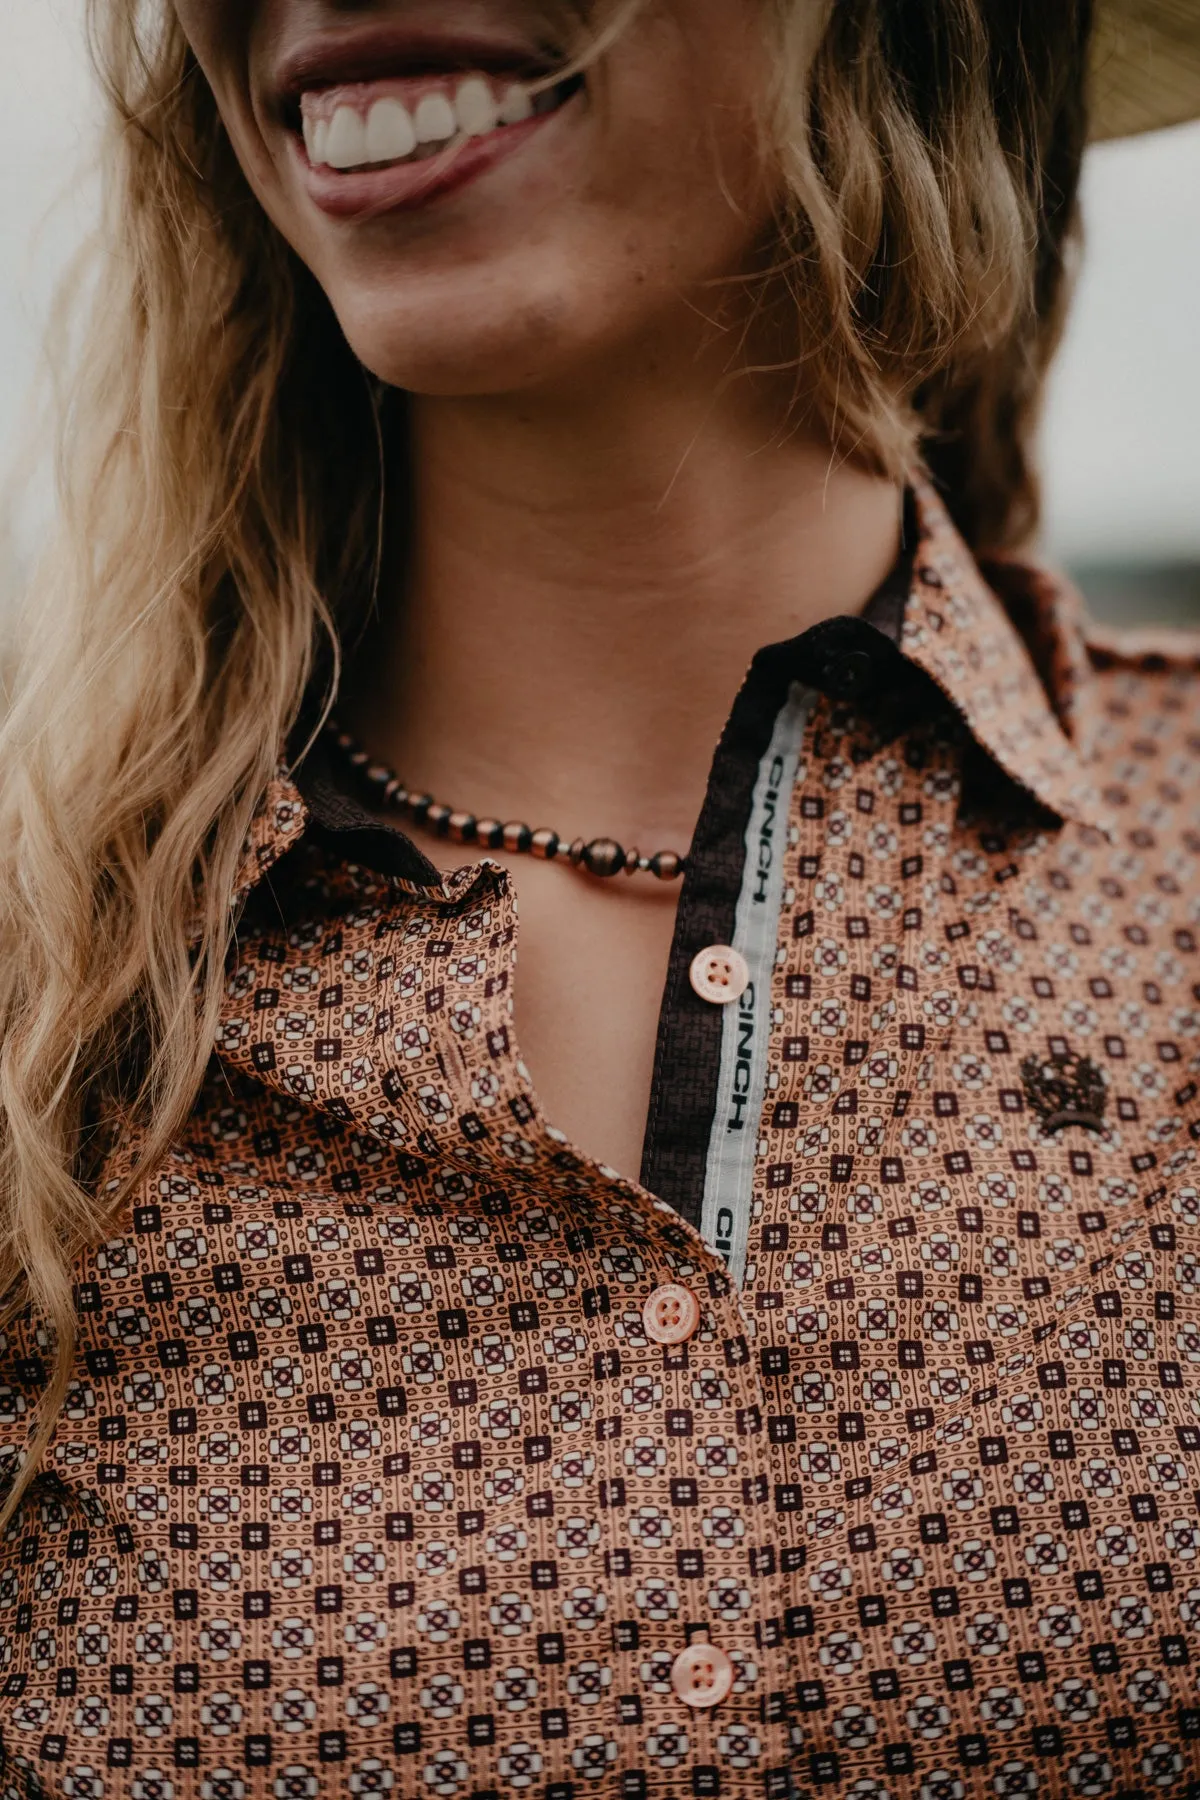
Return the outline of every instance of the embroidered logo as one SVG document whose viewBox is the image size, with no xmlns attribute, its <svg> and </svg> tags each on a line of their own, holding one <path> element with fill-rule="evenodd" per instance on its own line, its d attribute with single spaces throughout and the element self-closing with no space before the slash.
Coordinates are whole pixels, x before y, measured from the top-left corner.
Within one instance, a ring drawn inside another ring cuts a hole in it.
<svg viewBox="0 0 1200 1800">
<path fill-rule="evenodd" d="M 1049 1135 L 1069 1126 L 1078 1126 L 1094 1132 L 1102 1131 L 1107 1091 L 1100 1071 L 1089 1057 L 1068 1053 L 1044 1058 L 1029 1056 L 1021 1062 L 1021 1072 L 1027 1101 L 1042 1120 L 1043 1133 Z"/>
</svg>

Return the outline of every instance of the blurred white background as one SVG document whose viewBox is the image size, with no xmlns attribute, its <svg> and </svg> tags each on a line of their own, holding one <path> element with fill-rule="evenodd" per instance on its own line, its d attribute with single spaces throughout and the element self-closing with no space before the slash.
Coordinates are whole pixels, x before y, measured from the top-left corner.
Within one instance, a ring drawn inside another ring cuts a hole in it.
<svg viewBox="0 0 1200 1800">
<path fill-rule="evenodd" d="M 1089 247 L 1069 332 L 1053 380 L 1044 434 L 1048 548 L 1079 571 L 1102 609 L 1123 608 L 1130 593 L 1142 593 L 1150 616 L 1200 612 L 1200 124 L 1089 152 L 1083 190 Z M 94 189 L 88 178 L 91 96 L 80 23 L 80 0 L 0 0 L 0 471 L 23 454 L 24 403 L 39 356 L 48 301 L 56 276 L 88 228 Z M 7 526 L 10 553 L 23 554 L 39 527 L 39 506 L 29 501 Z"/>
</svg>

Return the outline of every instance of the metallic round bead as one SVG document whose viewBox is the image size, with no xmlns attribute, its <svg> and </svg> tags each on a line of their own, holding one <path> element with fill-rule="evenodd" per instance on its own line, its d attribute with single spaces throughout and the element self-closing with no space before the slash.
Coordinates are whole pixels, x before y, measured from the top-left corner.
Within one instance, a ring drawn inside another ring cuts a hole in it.
<svg viewBox="0 0 1200 1800">
<path fill-rule="evenodd" d="M 541 828 L 532 832 L 530 842 L 530 850 L 535 857 L 544 860 L 553 860 L 560 850 L 560 840 L 556 832 L 548 828 Z"/>
<path fill-rule="evenodd" d="M 504 824 L 502 831 L 502 847 L 511 853 L 528 853 L 532 846 L 533 833 L 527 825 L 520 822 L 512 821 Z"/>
<path fill-rule="evenodd" d="M 684 859 L 672 851 L 663 851 L 652 856 L 649 861 L 649 871 L 658 879 L 668 881 L 676 879 L 683 873 Z"/>
<path fill-rule="evenodd" d="M 603 878 L 614 876 L 622 870 L 625 864 L 625 852 L 622 846 L 610 838 L 598 838 L 586 844 L 582 852 L 582 864 L 593 875 Z"/>
<path fill-rule="evenodd" d="M 448 835 L 449 824 L 452 817 L 452 808 L 442 803 L 435 802 L 426 807 L 425 818 L 425 823 L 430 830 L 441 836 Z"/>
<path fill-rule="evenodd" d="M 408 808 L 415 820 L 419 823 L 423 821 L 434 804 L 433 797 L 428 794 L 410 794 L 408 801 Z"/>
<path fill-rule="evenodd" d="M 488 849 L 496 849 L 502 847 L 503 837 L 503 826 L 499 821 L 492 819 L 484 819 L 476 821 L 475 834 L 475 842 Z"/>
<path fill-rule="evenodd" d="M 477 821 L 474 815 L 459 810 L 451 813 L 447 823 L 447 833 L 454 841 L 465 844 L 470 844 L 476 841 Z"/>
<path fill-rule="evenodd" d="M 583 864 L 587 843 L 582 837 L 578 837 L 571 842 L 567 852 L 567 857 L 572 866 L 579 867 Z"/>
</svg>

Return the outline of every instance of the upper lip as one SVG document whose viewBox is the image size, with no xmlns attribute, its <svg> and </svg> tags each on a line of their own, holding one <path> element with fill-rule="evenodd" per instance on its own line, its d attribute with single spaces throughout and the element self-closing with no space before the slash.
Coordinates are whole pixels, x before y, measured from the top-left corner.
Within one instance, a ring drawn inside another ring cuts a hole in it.
<svg viewBox="0 0 1200 1800">
<path fill-rule="evenodd" d="M 294 105 L 306 90 L 427 72 L 467 69 L 534 76 L 548 72 L 554 60 L 544 47 L 501 37 L 453 34 L 442 30 L 381 26 L 374 29 L 323 33 L 296 46 L 281 58 L 273 81 L 278 102 L 284 108 Z"/>
</svg>

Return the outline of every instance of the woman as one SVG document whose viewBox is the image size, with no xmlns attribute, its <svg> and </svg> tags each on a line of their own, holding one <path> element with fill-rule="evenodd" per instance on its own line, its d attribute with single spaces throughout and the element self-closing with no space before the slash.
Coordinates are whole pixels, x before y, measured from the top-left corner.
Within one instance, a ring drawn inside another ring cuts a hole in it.
<svg viewBox="0 0 1200 1800">
<path fill-rule="evenodd" d="M 1193 648 L 1097 641 L 1065 584 L 1016 556 L 1037 521 L 1028 439 L 1067 293 L 1090 54 L 1113 103 L 1188 110 L 1198 50 L 1194 14 L 1143 3 L 1129 61 L 1119 11 L 1005 6 L 662 0 L 586 12 L 560 0 L 94 0 L 93 23 L 111 106 L 103 253 L 73 398 L 62 540 L 40 576 L 4 745 L 2 1106 L 7 1507 L 0 1585 L 5 1792 L 89 1796 L 539 1796 L 1184 1794 L 1200 1763 L 1191 1640 L 1199 1616 L 1200 1356 Z"/>
</svg>

